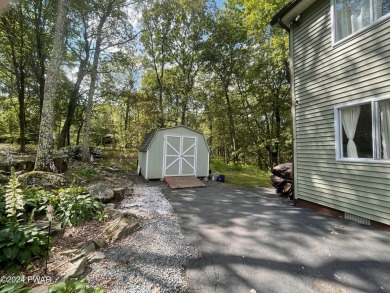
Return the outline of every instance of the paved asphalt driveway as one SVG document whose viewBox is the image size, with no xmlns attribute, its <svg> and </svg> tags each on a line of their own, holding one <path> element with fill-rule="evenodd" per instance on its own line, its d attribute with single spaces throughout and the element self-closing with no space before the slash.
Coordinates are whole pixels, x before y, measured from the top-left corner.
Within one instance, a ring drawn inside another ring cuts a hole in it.
<svg viewBox="0 0 390 293">
<path fill-rule="evenodd" d="M 206 188 L 175 190 L 164 189 L 164 193 L 170 201 L 181 220 L 182 229 L 190 252 L 187 274 L 189 285 L 189 292 L 221 292 L 225 293 L 260 292 L 390 292 L 390 233 L 374 229 L 333 217 L 320 214 L 310 210 L 290 206 L 287 200 L 277 197 L 272 189 L 250 188 L 241 188 L 217 182 L 208 182 Z"/>
</svg>

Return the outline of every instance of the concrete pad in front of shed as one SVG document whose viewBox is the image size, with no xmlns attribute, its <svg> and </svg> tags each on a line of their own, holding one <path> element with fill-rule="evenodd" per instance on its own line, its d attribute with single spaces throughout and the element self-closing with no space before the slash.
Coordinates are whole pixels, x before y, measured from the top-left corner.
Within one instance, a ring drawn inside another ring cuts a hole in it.
<svg viewBox="0 0 390 293">
<path fill-rule="evenodd" d="M 172 177 L 165 177 L 164 179 L 170 187 L 172 189 L 192 188 L 199 187 L 205 187 L 205 184 L 195 176 L 176 176 Z"/>
</svg>

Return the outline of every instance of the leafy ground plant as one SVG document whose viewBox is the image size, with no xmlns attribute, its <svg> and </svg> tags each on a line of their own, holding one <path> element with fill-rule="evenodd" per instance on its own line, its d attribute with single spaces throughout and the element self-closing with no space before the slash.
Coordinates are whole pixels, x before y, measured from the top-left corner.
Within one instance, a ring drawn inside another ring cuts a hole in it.
<svg viewBox="0 0 390 293">
<path fill-rule="evenodd" d="M 14 170 L 12 169 L 9 183 L 3 196 L 4 196 L 5 208 L 3 211 L 7 217 L 6 218 L 2 217 L 4 225 L 0 230 L 0 266 L 11 272 L 15 271 L 28 264 L 29 260 L 34 257 L 41 257 L 45 255 L 47 244 L 47 235 L 31 225 L 31 222 L 23 225 L 21 224 L 24 213 L 24 200 L 22 191 L 19 186 Z M 31 218 L 33 218 L 33 212 Z"/>
<path fill-rule="evenodd" d="M 100 202 L 94 199 L 88 192 L 86 188 L 80 187 L 72 187 L 65 189 L 60 189 L 56 195 L 57 199 L 57 203 L 53 204 L 54 212 L 55 216 L 62 222 L 63 226 L 70 226 L 82 224 L 86 220 L 95 218 L 100 215 L 102 210 L 102 206 Z"/>
<path fill-rule="evenodd" d="M 89 287 L 87 282 L 84 278 L 83 280 L 72 279 L 70 280 L 64 281 L 54 284 L 50 286 L 50 292 L 53 293 L 102 293 L 105 291 L 101 288 L 94 289 L 93 287 Z"/>
<path fill-rule="evenodd" d="M 24 286 L 23 282 L 19 282 L 21 283 L 6 283 L 0 284 L 0 293 L 25 293 L 31 291 L 31 288 L 27 287 Z"/>
</svg>

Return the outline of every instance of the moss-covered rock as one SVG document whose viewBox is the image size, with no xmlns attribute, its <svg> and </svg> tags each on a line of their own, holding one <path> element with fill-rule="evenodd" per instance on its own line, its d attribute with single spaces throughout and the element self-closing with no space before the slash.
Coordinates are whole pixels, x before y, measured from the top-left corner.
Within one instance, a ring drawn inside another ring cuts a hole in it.
<svg viewBox="0 0 390 293">
<path fill-rule="evenodd" d="M 21 175 L 18 177 L 18 181 L 24 186 L 28 186 L 35 185 L 33 186 L 52 187 L 56 187 L 69 185 L 71 183 L 69 179 L 63 175 L 49 172 L 39 171 L 33 171 L 31 172 L 25 173 Z"/>
</svg>

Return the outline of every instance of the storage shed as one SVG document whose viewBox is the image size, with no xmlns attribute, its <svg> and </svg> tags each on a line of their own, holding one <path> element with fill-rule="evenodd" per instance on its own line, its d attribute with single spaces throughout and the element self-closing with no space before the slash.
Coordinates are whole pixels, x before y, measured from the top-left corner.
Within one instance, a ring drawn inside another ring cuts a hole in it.
<svg viewBox="0 0 390 293">
<path fill-rule="evenodd" d="M 145 137 L 139 149 L 138 166 L 138 173 L 142 175 L 145 179 L 159 179 L 172 176 L 187 176 L 206 177 L 209 173 L 209 148 L 203 134 L 188 127 L 181 126 L 171 127 L 158 129 L 152 132 Z"/>
</svg>

